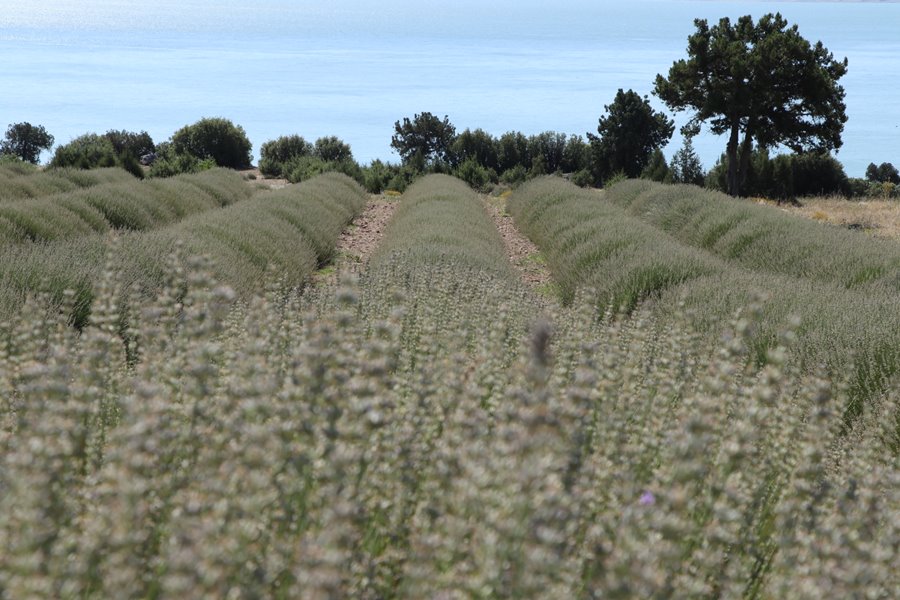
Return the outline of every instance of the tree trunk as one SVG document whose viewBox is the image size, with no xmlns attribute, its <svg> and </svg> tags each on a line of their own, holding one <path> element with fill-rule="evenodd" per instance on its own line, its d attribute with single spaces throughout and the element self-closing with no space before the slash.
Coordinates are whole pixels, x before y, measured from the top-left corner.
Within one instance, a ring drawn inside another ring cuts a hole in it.
<svg viewBox="0 0 900 600">
<path fill-rule="evenodd" d="M 727 192 L 732 196 L 738 196 L 740 189 L 740 169 L 738 153 L 739 129 L 739 123 L 736 119 L 732 126 L 730 135 L 726 150 L 726 155 L 728 163 L 727 180 Z"/>
<path fill-rule="evenodd" d="M 743 188 L 746 182 L 752 153 L 752 133 L 749 124 L 742 143 L 739 155 L 738 192 Z"/>
</svg>

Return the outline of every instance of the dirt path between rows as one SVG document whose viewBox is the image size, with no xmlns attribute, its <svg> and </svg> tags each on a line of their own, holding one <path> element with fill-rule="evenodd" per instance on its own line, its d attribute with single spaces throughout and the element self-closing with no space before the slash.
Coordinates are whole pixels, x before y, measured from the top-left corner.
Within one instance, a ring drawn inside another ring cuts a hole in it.
<svg viewBox="0 0 900 600">
<path fill-rule="evenodd" d="M 341 271 L 358 267 L 364 267 L 383 237 L 386 226 L 399 204 L 399 199 L 383 195 L 370 195 L 364 211 L 357 217 L 342 232 L 336 246 L 335 258 L 330 265 L 317 273 L 316 279 L 321 281 L 330 277 Z"/>
<path fill-rule="evenodd" d="M 504 198 L 482 196 L 483 201 L 488 212 L 501 234 L 510 262 L 525 284 L 543 293 L 550 291 L 552 280 L 550 272 L 543 255 L 533 243 L 518 230 L 511 215 L 506 212 Z"/>
</svg>

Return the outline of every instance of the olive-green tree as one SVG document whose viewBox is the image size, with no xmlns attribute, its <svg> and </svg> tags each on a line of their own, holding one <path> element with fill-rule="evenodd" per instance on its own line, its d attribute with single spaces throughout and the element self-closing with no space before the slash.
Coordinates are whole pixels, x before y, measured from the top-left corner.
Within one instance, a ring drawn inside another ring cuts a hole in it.
<svg viewBox="0 0 900 600">
<path fill-rule="evenodd" d="M 639 177 L 647 165 L 654 151 L 661 148 L 667 144 L 674 130 L 674 123 L 663 114 L 656 111 L 650 106 L 648 99 L 631 90 L 625 91 L 619 89 L 612 104 L 605 106 L 607 114 L 599 119 L 598 135 L 587 133 L 592 149 L 595 178 L 599 184 L 614 174 L 621 172 L 632 178 Z"/>
<path fill-rule="evenodd" d="M 846 120 L 845 91 L 837 82 L 847 72 L 847 60 L 837 61 L 820 41 L 813 45 L 801 36 L 796 25 L 792 26 L 779 14 L 766 14 L 755 24 L 751 16 L 740 17 L 735 24 L 725 17 L 712 27 L 703 19 L 695 20 L 696 31 L 688 38 L 688 58 L 674 62 L 667 76 L 657 75 L 654 92 L 674 111 L 694 111 L 685 131 L 695 134 L 705 122 L 714 134 L 727 134 L 727 192 L 739 196 L 748 169 L 754 145 L 763 150 L 783 144 L 797 153 L 813 150 L 828 151 L 841 147 L 841 134 Z"/>
<path fill-rule="evenodd" d="M 9 124 L 4 140 L 0 144 L 0 154 L 8 154 L 16 156 L 22 160 L 37 165 L 41 152 L 50 148 L 54 142 L 54 137 L 41 125 L 33 125 L 27 122 Z"/>
<path fill-rule="evenodd" d="M 429 112 L 425 112 L 415 115 L 413 119 L 405 118 L 401 121 L 395 122 L 391 145 L 399 154 L 404 164 L 413 164 L 420 168 L 434 166 L 440 163 L 450 163 L 452 156 L 452 145 L 456 137 L 456 129 L 447 116 L 441 119 Z"/>
</svg>

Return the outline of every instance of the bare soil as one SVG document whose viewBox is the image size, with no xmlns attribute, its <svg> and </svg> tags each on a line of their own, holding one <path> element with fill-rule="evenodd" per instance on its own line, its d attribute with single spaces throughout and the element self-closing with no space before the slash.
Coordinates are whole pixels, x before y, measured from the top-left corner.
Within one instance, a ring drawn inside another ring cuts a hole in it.
<svg viewBox="0 0 900 600">
<path fill-rule="evenodd" d="M 368 203 L 362 214 L 354 220 L 352 224 L 343 231 L 337 245 L 337 252 L 338 260 L 355 263 L 366 264 L 383 237 L 386 226 L 393 215 L 399 203 L 396 198 L 383 195 L 370 195 Z"/>
<path fill-rule="evenodd" d="M 387 225 L 399 204 L 398 198 L 382 195 L 369 195 L 367 206 L 361 214 L 349 225 L 344 229 L 337 243 L 335 257 L 331 264 L 320 270 L 313 276 L 316 282 L 323 283 L 337 276 L 340 272 L 359 269 L 365 266 L 382 239 Z"/>
<path fill-rule="evenodd" d="M 511 264 L 519 274 L 523 282 L 530 287 L 544 289 L 552 285 L 552 280 L 549 269 L 543 256 L 535 245 L 518 230 L 511 215 L 505 211 L 505 197 L 495 197 L 483 196 L 483 200 L 487 210 L 501 234 Z"/>
</svg>

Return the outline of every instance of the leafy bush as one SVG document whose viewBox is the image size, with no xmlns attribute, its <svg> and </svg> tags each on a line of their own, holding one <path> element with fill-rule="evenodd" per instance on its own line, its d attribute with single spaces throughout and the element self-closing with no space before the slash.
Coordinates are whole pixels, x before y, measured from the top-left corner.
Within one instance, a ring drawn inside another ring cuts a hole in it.
<svg viewBox="0 0 900 600">
<path fill-rule="evenodd" d="M 501 182 L 513 186 L 515 186 L 527 180 L 529 174 L 527 168 L 521 165 L 517 165 L 504 171 L 499 179 Z"/>
<path fill-rule="evenodd" d="M 480 129 L 473 130 L 467 129 L 461 133 L 457 135 L 451 146 L 451 163 L 459 169 L 463 163 L 470 160 L 484 168 L 496 170 L 500 167 L 497 153 L 496 142 L 490 134 Z"/>
<path fill-rule="evenodd" d="M 464 181 L 477 191 L 484 192 L 489 191 L 490 184 L 498 181 L 497 175 L 494 171 L 483 166 L 473 157 L 469 157 L 456 169 L 456 176 Z"/>
<path fill-rule="evenodd" d="M 248 168 L 251 164 L 251 152 L 252 146 L 243 128 L 224 118 L 204 118 L 191 125 L 187 125 L 174 133 L 171 139 L 172 148 L 176 155 L 188 155 L 200 160 L 211 159 L 216 165 L 235 169 Z"/>
<path fill-rule="evenodd" d="M 841 195 L 848 196 L 852 193 L 850 183 L 840 163 L 829 154 L 815 153 L 777 155 L 773 160 L 766 151 L 754 151 L 748 165 L 747 180 L 741 187 L 741 195 L 765 197 L 780 200 L 792 200 L 799 197 L 822 195 Z M 707 176 L 707 187 L 721 191 L 727 190 L 727 161 L 724 154 Z"/>
<path fill-rule="evenodd" d="M 300 157 L 313 155 L 314 147 L 302 137 L 298 135 L 289 135 L 265 142 L 261 147 L 259 167 L 262 174 L 268 177 L 286 177 L 285 167 L 286 163 Z"/>
<path fill-rule="evenodd" d="M 117 166 L 118 156 L 110 139 L 102 135 L 88 133 L 74 139 L 67 144 L 58 146 L 50 163 L 50 167 L 70 167 L 80 169 L 87 169 Z"/>
<path fill-rule="evenodd" d="M 172 143 L 164 142 L 157 146 L 157 158 L 150 167 L 149 176 L 156 178 L 164 178 L 184 174 L 196 173 L 216 167 L 216 163 L 211 159 L 201 160 L 195 156 L 176 152 Z"/>
<path fill-rule="evenodd" d="M 50 164 L 51 167 L 70 167 L 80 169 L 91 169 L 117 166 L 124 169 L 135 177 L 144 178 L 144 171 L 139 162 L 141 156 L 156 149 L 151 137 L 145 132 L 136 133 L 134 132 L 110 130 L 104 135 L 86 134 L 76 138 L 66 145 L 58 147 Z"/>
<path fill-rule="evenodd" d="M 363 172 L 357 163 L 351 159 L 340 161 L 326 161 L 316 156 L 299 156 L 286 162 L 282 167 L 283 175 L 289 182 L 296 183 L 305 181 L 323 173 L 334 172 L 341 173 L 358 181 L 363 181 Z"/>
<path fill-rule="evenodd" d="M 336 136 L 328 136 L 317 139 L 314 146 L 314 155 L 325 162 L 337 163 L 341 163 L 353 161 L 353 156 L 350 146 Z"/>
<path fill-rule="evenodd" d="M 665 157 L 660 149 L 655 149 L 652 154 L 649 161 L 641 174 L 641 178 L 659 182 L 671 183 L 672 179 L 672 173 L 666 161 Z"/>
<path fill-rule="evenodd" d="M 400 173 L 400 166 L 385 163 L 377 159 L 371 162 L 368 166 L 362 168 L 363 176 L 363 185 L 368 192 L 374 194 L 379 194 L 388 189 L 388 186 L 392 179 Z"/>
<path fill-rule="evenodd" d="M 592 172 L 588 169 L 582 169 L 582 170 L 575 172 L 572 176 L 570 181 L 576 185 L 583 188 L 592 187 L 594 184 L 594 178 Z"/>
</svg>

